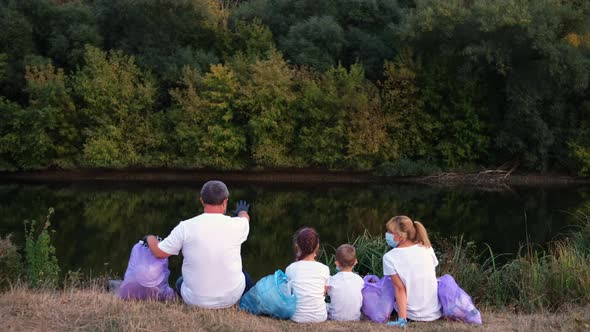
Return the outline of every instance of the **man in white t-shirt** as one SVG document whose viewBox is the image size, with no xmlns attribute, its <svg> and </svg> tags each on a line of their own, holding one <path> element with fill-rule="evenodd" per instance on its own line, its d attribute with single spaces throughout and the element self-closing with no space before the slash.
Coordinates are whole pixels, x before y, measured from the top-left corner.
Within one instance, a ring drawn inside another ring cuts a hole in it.
<svg viewBox="0 0 590 332">
<path fill-rule="evenodd" d="M 227 208 L 229 193 L 225 183 L 218 181 L 209 181 L 203 185 L 200 195 L 200 201 L 204 209 L 204 213 L 190 219 L 180 222 L 164 240 L 160 242 L 154 235 L 147 236 L 146 240 L 151 250 L 156 257 L 163 258 L 179 254 L 181 249 L 183 254 L 182 276 L 177 283 L 177 287 L 183 300 L 188 304 L 204 308 L 216 309 L 229 307 L 238 302 L 244 292 L 253 286 L 252 279 L 242 270 L 241 245 L 247 238 L 249 231 L 249 217 L 248 213 L 249 205 L 243 201 L 239 201 L 234 212 L 237 217 L 230 217 L 225 215 Z"/>
</svg>

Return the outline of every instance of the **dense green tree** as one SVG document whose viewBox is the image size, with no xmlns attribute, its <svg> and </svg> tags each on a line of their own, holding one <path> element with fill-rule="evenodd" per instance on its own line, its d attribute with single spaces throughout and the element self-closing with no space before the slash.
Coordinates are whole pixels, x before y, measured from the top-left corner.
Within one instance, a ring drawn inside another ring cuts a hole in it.
<svg viewBox="0 0 590 332">
<path fill-rule="evenodd" d="M 232 22 L 232 27 L 227 29 L 223 36 L 223 50 L 225 57 L 230 59 L 230 63 L 236 57 L 241 58 L 247 61 L 251 61 L 254 59 L 263 58 L 276 51 L 271 30 L 258 19 L 255 19 L 251 22 L 241 21 L 240 20 Z"/>
<path fill-rule="evenodd" d="M 427 65 L 414 62 L 411 52 L 407 51 L 401 54 L 395 62 L 385 64 L 385 80 L 380 83 L 381 93 L 391 147 L 395 159 L 400 158 L 442 165 L 448 168 L 455 168 L 480 159 L 482 153 L 486 151 L 488 139 L 476 107 L 475 98 L 478 94 L 477 85 L 471 82 L 464 81 L 449 72 L 449 64 L 442 61 L 429 61 Z"/>
<path fill-rule="evenodd" d="M 241 18 L 247 20 L 258 18 L 271 29 L 274 35 L 279 41 L 288 34 L 292 26 L 313 16 L 335 16 L 337 11 L 334 1 L 294 0 L 253 0 L 242 3 L 233 13 L 233 17 Z"/>
<path fill-rule="evenodd" d="M 360 82 L 355 91 L 352 91 L 343 99 L 344 105 L 341 106 L 348 108 L 348 123 L 346 126 L 346 163 L 347 168 L 359 170 L 372 170 L 377 165 L 386 160 L 390 160 L 391 154 L 389 140 L 387 136 L 385 117 L 382 111 L 379 96 L 376 87 L 369 82 L 365 80 Z M 358 64 L 351 67 L 351 72 L 358 71 L 364 72 Z"/>
<path fill-rule="evenodd" d="M 33 28 L 31 24 L 23 14 L 18 9 L 16 1 L 2 1 L 0 4 L 0 53 L 4 54 L 4 73 L 3 77 L 0 81 L 0 94 L 16 100 L 24 99 L 22 91 L 24 87 L 24 57 L 32 52 L 33 48 Z"/>
<path fill-rule="evenodd" d="M 49 14 L 50 18 L 46 24 L 48 29 L 45 36 L 46 49 L 41 52 L 52 59 L 56 65 L 66 68 L 71 71 L 83 65 L 83 60 L 85 52 L 85 45 L 92 45 L 96 47 L 102 47 L 102 37 L 99 31 L 94 10 L 94 8 L 88 3 L 76 1 L 71 1 L 60 5 L 52 6 Z"/>
<path fill-rule="evenodd" d="M 9 82 L 5 82 L 5 90 L 7 95 L 16 99 L 24 99 L 22 92 L 25 84 L 23 79 L 26 65 L 46 64 L 51 62 L 70 71 L 74 70 L 81 65 L 85 45 L 90 44 L 100 47 L 102 38 L 99 33 L 96 23 L 93 7 L 90 3 L 77 1 L 23 0 L 18 1 L 7 0 L 0 2 L 0 31 L 0 52 L 5 52 L 9 59 L 8 74 Z"/>
<path fill-rule="evenodd" d="M 166 83 L 164 90 L 180 79 L 182 68 L 187 65 L 206 71 L 211 63 L 217 63 L 219 55 L 219 46 L 222 18 L 217 2 L 213 0 L 106 0 L 98 0 L 95 6 L 95 10 L 104 41 L 106 49 L 119 49 L 130 55 L 135 55 L 140 66 L 153 72 Z"/>
<path fill-rule="evenodd" d="M 307 65 L 323 71 L 336 65 L 338 60 L 341 56 L 341 52 L 344 45 L 344 41 L 343 30 L 333 17 L 329 16 L 313 16 L 308 19 L 291 26 L 288 33 L 281 42 L 282 48 L 288 57 L 296 64 Z"/>
<path fill-rule="evenodd" d="M 176 127 L 172 137 L 178 142 L 179 160 L 180 165 L 194 167 L 212 167 L 224 169 L 233 169 L 245 166 L 246 138 L 245 129 L 242 122 L 236 121 L 239 83 L 234 72 L 226 66 L 220 65 L 213 65 L 209 72 L 203 75 L 189 67 L 185 67 L 182 87 L 171 90 L 175 108 L 172 115 L 176 118 Z"/>
<path fill-rule="evenodd" d="M 254 163 L 263 166 L 292 166 L 301 164 L 296 155 L 293 154 L 297 116 L 292 106 L 296 96 L 294 89 L 294 73 L 277 51 L 270 53 L 269 59 L 257 60 L 249 66 L 248 74 L 241 84 L 241 98 L 240 106 L 247 112 L 250 141 L 251 157 Z"/>
<path fill-rule="evenodd" d="M 456 66 L 440 60 L 435 62 L 431 62 L 428 67 L 422 69 L 422 75 L 419 79 L 422 86 L 420 98 L 424 104 L 425 111 L 433 119 L 430 136 L 431 148 L 429 152 L 441 166 L 454 169 L 466 164 L 477 161 L 487 149 L 488 139 L 484 124 L 480 119 L 480 113 L 484 111 L 476 106 L 476 100 L 479 92 L 477 82 L 467 81 L 451 72 Z"/>
<path fill-rule="evenodd" d="M 357 0 L 355 1 L 336 1 L 337 13 L 336 19 L 343 28 L 346 41 L 340 60 L 344 65 L 349 66 L 356 62 L 362 64 L 368 77 L 374 79 L 381 77 L 384 60 L 391 59 L 397 54 L 399 45 L 395 32 L 397 26 L 401 19 L 402 11 L 407 5 L 399 1 L 381 0 Z"/>
<path fill-rule="evenodd" d="M 579 124 L 579 128 L 568 144 L 571 155 L 580 165 L 575 169 L 579 169 L 579 173 L 583 175 L 590 175 L 590 102 L 586 102 L 581 109 L 580 119 L 584 119 Z"/>
<path fill-rule="evenodd" d="M 400 28 L 402 41 L 414 48 L 425 69 L 440 67 L 436 62 L 444 61 L 448 63 L 443 67 L 454 82 L 470 82 L 472 92 L 464 91 L 487 113 L 482 115 L 489 126 L 491 140 L 490 162 L 500 164 L 510 160 L 518 162 L 526 168 L 547 169 L 551 162 L 560 163 L 562 158 L 552 160 L 552 156 L 564 156 L 564 150 L 570 131 L 567 127 L 587 92 L 590 60 L 587 47 L 577 47 L 571 43 L 587 33 L 590 25 L 590 4 L 559 1 L 466 1 L 462 0 L 440 1 L 421 0 L 416 2 L 416 8 L 409 12 Z"/>
<path fill-rule="evenodd" d="M 52 165 L 71 168 L 79 158 L 81 143 L 81 133 L 79 129 L 80 124 L 76 107 L 70 95 L 69 89 L 66 85 L 66 78 L 62 69 L 56 69 L 50 64 L 50 65 L 27 67 L 25 76 L 27 84 L 27 91 L 29 95 L 29 107 L 42 110 L 46 113 L 48 122 L 47 133 L 51 139 L 53 148 Z"/>
<path fill-rule="evenodd" d="M 142 153 L 156 143 L 152 139 L 151 132 L 147 118 L 154 105 L 155 95 L 155 86 L 151 78 L 143 73 L 136 64 L 133 57 L 125 55 L 119 51 L 106 53 L 96 48 L 88 46 L 86 50 L 84 67 L 73 76 L 72 81 L 73 94 L 79 106 L 79 119 L 84 139 L 84 160 L 89 166 L 102 167 L 121 167 L 135 165 L 139 163 Z"/>
<path fill-rule="evenodd" d="M 51 161 L 52 144 L 51 139 L 47 133 L 48 121 L 48 114 L 44 110 L 32 108 L 27 109 L 0 96 L 0 168 L 7 170 L 15 170 L 44 168 L 49 166 Z"/>
<path fill-rule="evenodd" d="M 344 146 L 346 131 L 346 113 L 339 107 L 340 95 L 335 81 L 340 77 L 335 77 L 337 73 L 348 75 L 345 68 L 340 67 L 336 69 L 331 69 L 322 77 L 317 77 L 312 73 L 307 73 L 300 76 L 301 95 L 297 101 L 296 107 L 300 110 L 301 119 L 299 119 L 300 127 L 297 145 L 298 154 L 304 156 L 307 166 L 336 168 L 342 166 L 345 155 Z"/>
<path fill-rule="evenodd" d="M 6 53 L 0 53 L 0 82 L 3 82 L 6 78 L 7 70 L 8 62 L 7 64 L 8 57 Z"/>
<path fill-rule="evenodd" d="M 378 156 L 381 151 L 384 135 L 384 129 L 380 120 L 381 116 L 375 106 L 375 92 L 364 76 L 364 71 L 360 65 L 355 65 L 349 70 L 341 66 L 330 69 L 319 77 L 309 74 L 301 78 L 301 95 L 296 104 L 299 108 L 300 120 L 300 125 L 298 141 L 298 153 L 305 158 L 306 164 L 318 167 L 337 168 L 349 167 L 358 168 L 365 168 L 371 164 L 371 159 L 361 160 L 365 158 Z M 374 124 L 369 119 L 376 121 Z"/>
<path fill-rule="evenodd" d="M 387 62 L 384 67 L 384 81 L 380 82 L 380 88 L 383 110 L 386 118 L 385 122 L 388 136 L 389 152 L 393 158 L 406 157 L 414 160 L 430 157 L 429 154 L 433 140 L 432 132 L 436 125 L 431 115 L 426 112 L 418 84 L 416 66 L 411 58 L 411 54 L 406 52 L 397 62 Z"/>
<path fill-rule="evenodd" d="M 2 101 L 0 132 L 2 169 L 24 169 L 54 167 L 208 167 L 224 169 L 251 167 L 316 167 L 334 169 L 379 170 L 386 174 L 431 173 L 439 169 L 473 170 L 475 164 L 493 168 L 509 163 L 524 170 L 581 172 L 588 173 L 590 149 L 588 114 L 590 90 L 590 1 L 534 0 L 349 0 L 345 1 L 279 0 L 95 0 L 0 0 L 0 97 Z"/>
<path fill-rule="evenodd" d="M 393 32 L 401 17 L 402 8 L 397 1 L 383 0 L 328 1 L 292 0 L 255 0 L 243 3 L 234 12 L 234 17 L 246 20 L 259 19 L 270 28 L 280 50 L 285 53 L 287 59 L 294 63 L 308 65 L 320 70 L 325 70 L 340 63 L 347 67 L 361 62 L 370 78 L 380 77 L 384 60 L 393 57 L 396 51 L 396 39 Z"/>
</svg>

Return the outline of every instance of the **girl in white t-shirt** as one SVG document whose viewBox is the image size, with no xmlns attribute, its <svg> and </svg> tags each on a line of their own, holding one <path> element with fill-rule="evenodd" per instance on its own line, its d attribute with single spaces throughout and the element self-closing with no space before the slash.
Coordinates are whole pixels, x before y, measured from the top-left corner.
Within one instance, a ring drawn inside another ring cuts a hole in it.
<svg viewBox="0 0 590 332">
<path fill-rule="evenodd" d="M 327 311 L 324 299 L 326 291 L 326 284 L 330 275 L 328 266 L 318 262 L 315 259 L 319 250 L 319 245 L 320 241 L 318 233 L 312 228 L 303 228 L 296 232 L 294 238 L 296 255 L 295 262 L 289 265 L 286 269 L 286 274 L 292 287 L 297 299 L 297 303 L 295 313 L 290 319 L 299 323 L 309 323 L 322 322 L 327 319 Z"/>
<path fill-rule="evenodd" d="M 386 253 L 383 258 L 383 269 L 384 275 L 390 275 L 394 285 L 396 300 L 398 308 L 398 320 L 387 324 L 404 327 L 407 323 L 407 319 L 418 321 L 432 321 L 441 317 L 441 309 L 438 299 L 438 292 L 435 268 L 438 262 L 428 237 L 425 227 L 419 221 L 412 221 L 408 216 L 396 216 L 387 222 L 386 227 L 387 231 L 385 235 L 386 241 L 393 249 Z"/>
</svg>

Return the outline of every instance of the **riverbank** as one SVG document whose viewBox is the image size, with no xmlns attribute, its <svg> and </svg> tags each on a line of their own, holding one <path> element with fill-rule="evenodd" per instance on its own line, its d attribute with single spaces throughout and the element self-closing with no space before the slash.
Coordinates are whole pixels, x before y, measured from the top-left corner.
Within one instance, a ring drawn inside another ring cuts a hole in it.
<svg viewBox="0 0 590 332">
<path fill-rule="evenodd" d="M 55 291 L 35 291 L 17 287 L 0 294 L 0 320 L 5 331 L 69 331 L 73 330 L 92 331 L 135 331 L 139 330 L 160 331 L 345 331 L 393 331 L 390 327 L 368 321 L 352 322 L 327 322 L 316 324 L 300 324 L 252 315 L 238 311 L 234 308 L 219 310 L 207 310 L 190 307 L 177 301 L 169 303 L 149 302 L 129 302 L 120 300 L 114 295 L 98 288 Z M 553 331 L 581 331 L 590 329 L 590 306 L 582 307 L 571 306 L 553 313 L 519 314 L 486 310 L 482 310 L 483 326 L 474 326 L 463 323 L 444 321 L 443 320 L 429 323 L 410 323 L 408 330 L 433 331 Z"/>
<path fill-rule="evenodd" d="M 457 185 L 498 187 L 524 185 L 548 186 L 590 185 L 590 177 L 578 177 L 556 174 L 516 174 L 498 171 L 485 171 L 474 173 L 442 173 L 426 176 L 381 176 L 366 172 L 332 171 L 316 169 L 287 169 L 223 171 L 196 169 L 126 169 L 122 170 L 110 169 L 80 169 L 78 170 L 45 170 L 21 172 L 0 172 L 0 180 L 5 182 L 10 181 L 26 182 L 95 181 L 128 181 L 151 182 L 200 182 L 215 178 L 221 178 L 225 181 L 236 183 L 250 182 L 259 183 L 325 183 L 344 184 L 418 183 L 451 186 Z"/>
<path fill-rule="evenodd" d="M 52 244 L 32 238 L 31 246 L 26 247 L 24 265 L 15 263 L 21 260 L 16 247 L 8 238 L 0 242 L 0 267 L 12 267 L 14 271 L 0 268 L 0 320 L 3 331 L 135 331 L 139 330 L 162 331 L 318 331 L 393 331 L 387 326 L 367 321 L 355 322 L 326 322 L 318 324 L 301 324 L 250 315 L 232 308 L 221 310 L 206 310 L 190 307 L 177 300 L 167 303 L 152 302 L 130 302 L 119 300 L 114 294 L 107 292 L 103 281 L 109 277 L 87 279 L 78 272 L 68 272 L 59 277 L 55 275 L 49 281 L 46 267 L 52 264 Z M 491 260 L 480 264 L 473 246 L 460 242 L 436 245 L 440 275 L 448 273 L 454 276 L 459 284 L 471 295 L 483 318 L 483 327 L 442 320 L 428 323 L 411 323 L 407 329 L 425 331 L 585 331 L 590 329 L 590 283 L 589 246 L 590 224 L 587 214 L 579 214 L 580 219 L 585 221 L 576 232 L 567 234 L 552 243 L 545 252 L 523 254 L 501 266 L 495 266 L 495 256 L 490 252 Z M 357 251 L 359 274 L 370 273 L 381 275 L 382 254 L 387 250 L 382 236 L 371 236 L 367 233 L 354 241 Z M 323 254 L 319 260 L 331 266 L 329 259 L 334 256 Z M 39 238 L 50 231 L 44 227 Z M 35 289 L 36 285 L 48 285 L 40 289 Z M 27 248 L 40 249 L 29 252 Z"/>
</svg>

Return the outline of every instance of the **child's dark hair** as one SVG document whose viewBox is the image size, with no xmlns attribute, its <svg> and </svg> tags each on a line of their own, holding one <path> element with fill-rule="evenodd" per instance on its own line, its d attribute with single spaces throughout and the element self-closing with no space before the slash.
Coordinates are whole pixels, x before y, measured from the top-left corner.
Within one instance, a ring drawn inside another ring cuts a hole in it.
<svg viewBox="0 0 590 332">
<path fill-rule="evenodd" d="M 348 268 L 354 266 L 356 259 L 356 251 L 354 246 L 348 244 L 344 244 L 337 247 L 335 258 L 338 262 L 342 268 Z"/>
<path fill-rule="evenodd" d="M 320 238 L 318 233 L 315 229 L 308 227 L 299 229 L 294 236 L 294 242 L 298 249 L 298 252 L 296 252 L 296 259 L 297 261 L 304 258 L 309 255 L 315 252 L 319 248 Z"/>
</svg>

